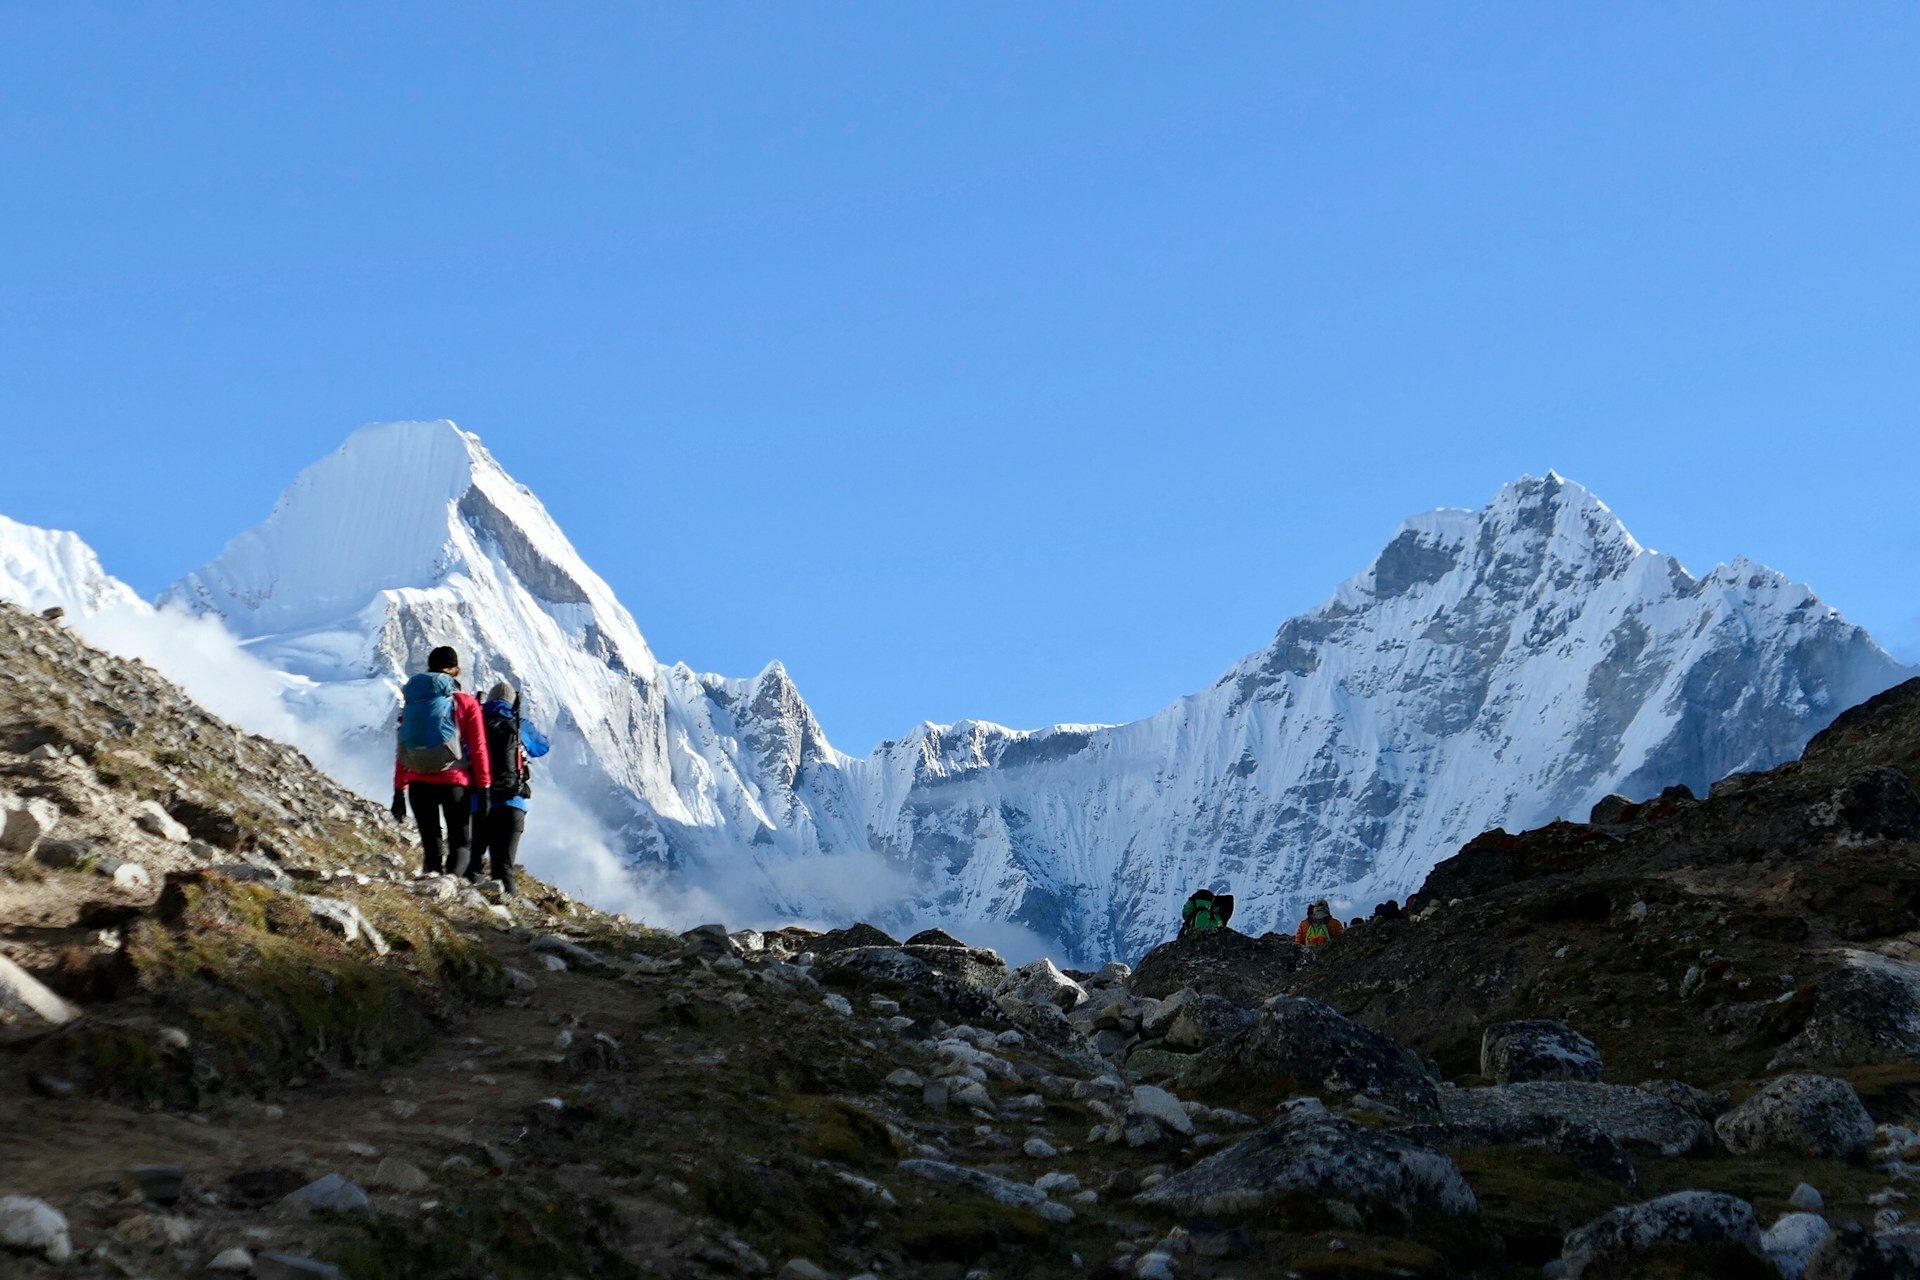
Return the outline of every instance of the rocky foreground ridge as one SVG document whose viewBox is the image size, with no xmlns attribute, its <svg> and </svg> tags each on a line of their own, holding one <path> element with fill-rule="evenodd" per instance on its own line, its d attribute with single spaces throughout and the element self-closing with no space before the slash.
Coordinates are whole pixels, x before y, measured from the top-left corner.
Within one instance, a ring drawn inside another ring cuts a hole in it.
<svg viewBox="0 0 1920 1280">
<path fill-rule="evenodd" d="M 1847 712 L 1794 763 L 1641 804 L 1609 797 L 1586 822 L 1481 836 L 1430 875 L 1416 917 L 1363 925 L 1315 957 L 1276 935 L 1209 934 L 1090 972 L 1023 966 L 934 930 L 900 941 L 876 929 L 662 932 L 585 908 L 533 881 L 518 899 L 417 875 L 405 832 L 284 747 L 235 732 L 144 668 L 89 650 L 54 624 L 0 605 L 0 1271 L 30 1277 L 711 1277 L 1808 1276 L 1920 1276 L 1920 1232 L 1905 1229 L 1920 1138 L 1920 681 Z"/>
</svg>

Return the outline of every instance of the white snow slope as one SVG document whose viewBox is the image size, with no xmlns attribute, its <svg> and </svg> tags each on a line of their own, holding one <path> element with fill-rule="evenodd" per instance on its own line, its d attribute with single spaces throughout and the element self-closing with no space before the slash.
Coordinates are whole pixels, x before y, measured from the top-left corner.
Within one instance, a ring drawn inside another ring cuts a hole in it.
<svg viewBox="0 0 1920 1280">
<path fill-rule="evenodd" d="M 1578 816 L 1609 790 L 1641 795 L 1787 759 L 1841 710 L 1910 674 L 1807 590 L 1744 560 L 1699 578 L 1636 543 L 1602 502 L 1557 474 L 1508 485 L 1481 511 L 1442 510 L 1408 520 L 1374 563 L 1208 688 L 1132 725 L 1018 731 L 980 722 L 925 726 L 859 760 L 836 753 L 778 663 L 744 681 L 659 664 L 629 613 L 584 563 L 533 495 L 512 481 L 475 439 L 444 422 L 370 426 L 300 475 L 271 516 L 162 598 L 224 619 L 267 664 L 302 678 L 288 693 L 305 723 L 384 754 L 400 678 L 443 642 L 463 652 L 470 689 L 503 677 L 526 691 L 531 716 L 556 730 L 526 848 L 540 870 L 542 824 L 583 812 L 608 836 L 625 868 L 731 912 L 730 923 L 790 918 L 1027 931 L 1043 945 L 1085 961 L 1137 955 L 1167 935 L 1184 895 L 1201 884 L 1237 894 L 1239 928 L 1290 927 L 1305 902 L 1327 895 L 1349 911 L 1414 888 L 1429 868 L 1482 830 Z"/>
</svg>

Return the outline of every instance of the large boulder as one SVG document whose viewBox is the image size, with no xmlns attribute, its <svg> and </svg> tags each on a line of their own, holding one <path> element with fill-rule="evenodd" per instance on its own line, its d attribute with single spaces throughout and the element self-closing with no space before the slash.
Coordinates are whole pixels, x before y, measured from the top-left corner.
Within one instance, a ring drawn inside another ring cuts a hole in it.
<svg viewBox="0 0 1920 1280">
<path fill-rule="evenodd" d="M 1155 948 L 1144 957 L 1128 979 L 1130 988 L 1138 995 L 1163 998 L 1188 986 L 1201 993 L 1220 995 L 1246 1004 L 1255 1004 L 1283 990 L 1285 978 L 1311 964 L 1309 951 L 1276 933 L 1255 938 L 1227 928 L 1195 932 Z"/>
<path fill-rule="evenodd" d="M 1827 1235 L 1810 1253 L 1801 1280 L 1920 1280 L 1920 1236 L 1899 1232 L 1876 1235 L 1857 1223 L 1848 1223 Z"/>
<path fill-rule="evenodd" d="M 1484 1030 L 1480 1054 L 1480 1075 L 1500 1084 L 1540 1080 L 1599 1081 L 1604 1065 L 1596 1045 L 1563 1021 L 1539 1019 L 1494 1024 Z"/>
<path fill-rule="evenodd" d="M 863 922 L 821 934 L 811 939 L 808 949 L 821 956 L 854 948 L 873 947 L 895 947 L 902 944 L 875 926 Z"/>
<path fill-rule="evenodd" d="M 1920 966 L 1868 952 L 1847 951 L 1843 967 L 1820 978 L 1801 998 L 1811 1001 L 1811 1010 L 1800 1031 L 1779 1050 L 1767 1067 L 1771 1072 L 1797 1067 L 1835 1069 L 1912 1060 L 1920 1055 Z"/>
<path fill-rule="evenodd" d="M 1167 1048 L 1192 1052 L 1226 1042 L 1255 1025 L 1259 1017 L 1257 1010 L 1216 995 L 1198 995 L 1178 1006 L 1171 1021 L 1164 1026 L 1164 1041 Z"/>
<path fill-rule="evenodd" d="M 1452 1219 L 1478 1214 L 1475 1196 L 1451 1158 L 1410 1141 L 1310 1106 L 1296 1109 L 1219 1154 L 1202 1160 L 1137 1198 L 1136 1202 L 1187 1216 L 1214 1217 L 1252 1212 L 1295 1194 L 1343 1202 L 1398 1225 L 1429 1214 Z"/>
<path fill-rule="evenodd" d="M 1908 840 L 1920 839 L 1920 797 L 1900 770 L 1886 766 L 1876 766 L 1854 773 L 1825 800 L 1810 807 L 1807 823 L 1813 828 L 1842 838 Z"/>
<path fill-rule="evenodd" d="M 1845 1158 L 1865 1149 L 1875 1140 L 1875 1125 L 1853 1087 L 1844 1081 L 1820 1075 L 1798 1074 L 1779 1077 L 1717 1120 L 1714 1129 L 1728 1150 L 1745 1155 L 1771 1147 L 1788 1147 L 1818 1156 Z"/>
<path fill-rule="evenodd" d="M 1261 1009 L 1253 1025 L 1224 1044 L 1204 1052 L 1208 1074 L 1293 1082 L 1304 1089 L 1364 1100 L 1412 1119 L 1430 1119 L 1438 1116 L 1437 1072 L 1428 1062 L 1378 1031 L 1362 1026 L 1317 1000 L 1283 996 L 1270 999 Z"/>
<path fill-rule="evenodd" d="M 1439 1109 L 1446 1123 L 1505 1127 L 1530 1116 L 1567 1120 L 1593 1126 L 1623 1145 L 1648 1147 L 1667 1155 L 1682 1155 L 1711 1140 L 1710 1129 L 1698 1116 L 1668 1100 L 1633 1087 L 1581 1081 L 1536 1081 L 1481 1088 L 1440 1090 Z"/>
<path fill-rule="evenodd" d="M 1820 1214 L 1812 1212 L 1796 1212 L 1782 1215 L 1762 1235 L 1762 1248 L 1784 1280 L 1800 1280 L 1813 1254 L 1831 1232 L 1831 1227 Z"/>
<path fill-rule="evenodd" d="M 1755 1257 L 1763 1257 L 1760 1231 L 1750 1203 L 1729 1195 L 1703 1191 L 1682 1191 L 1643 1203 L 1619 1207 L 1571 1233 L 1563 1245 L 1562 1259 L 1569 1277 L 1578 1278 L 1597 1265 L 1616 1263 L 1660 1245 L 1694 1246 L 1711 1255 L 1727 1250 L 1743 1251 Z M 1697 1275 L 1718 1274 L 1708 1258 Z"/>
<path fill-rule="evenodd" d="M 1041 958 L 1007 974 L 998 993 L 1032 1004 L 1047 1003 L 1064 1011 L 1070 1011 L 1086 1001 L 1089 995 L 1081 985 L 1061 972 L 1049 959 Z"/>
</svg>

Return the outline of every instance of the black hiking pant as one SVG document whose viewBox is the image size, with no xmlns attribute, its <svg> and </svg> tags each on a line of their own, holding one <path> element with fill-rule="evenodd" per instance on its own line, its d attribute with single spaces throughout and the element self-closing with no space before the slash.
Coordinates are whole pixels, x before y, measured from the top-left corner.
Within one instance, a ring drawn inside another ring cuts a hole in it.
<svg viewBox="0 0 1920 1280">
<path fill-rule="evenodd" d="M 472 828 L 468 788 L 459 785 L 412 782 L 408 789 L 408 797 L 420 834 L 423 851 L 423 868 L 428 874 L 445 873 L 465 876 L 472 861 L 471 834 Z M 446 834 L 443 867 L 442 819 L 444 814 Z"/>
<path fill-rule="evenodd" d="M 500 881 L 507 891 L 514 890 L 514 872 L 518 846 L 525 828 L 526 814 L 523 810 L 496 802 L 490 809 L 486 819 L 486 846 L 490 861 L 491 878 Z"/>
</svg>

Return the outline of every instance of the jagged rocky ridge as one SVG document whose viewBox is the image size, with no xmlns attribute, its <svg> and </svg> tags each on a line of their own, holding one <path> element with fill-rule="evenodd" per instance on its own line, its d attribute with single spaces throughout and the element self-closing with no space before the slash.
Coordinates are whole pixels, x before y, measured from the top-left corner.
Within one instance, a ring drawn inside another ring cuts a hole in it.
<svg viewBox="0 0 1920 1280">
<path fill-rule="evenodd" d="M 1375 1274 L 1431 1276 L 1774 1275 L 1829 1280 L 1920 1274 L 1920 1238 L 1901 1221 L 1920 1119 L 1920 964 L 1920 680 L 1846 713 L 1794 763 L 1641 806 L 1609 798 L 1588 821 L 1481 837 L 1429 876 L 1414 917 L 1361 925 L 1322 953 L 1229 931 L 1183 940 L 1096 972 L 1020 966 L 934 930 L 899 943 L 879 929 L 656 932 L 579 907 L 544 887 L 506 901 L 414 873 L 398 830 L 285 748 L 232 731 L 148 671 L 85 648 L 55 625 L 0 607 L 0 989 L 42 998 L 0 1003 L 0 1266 L 30 1279 L 248 1271 L 263 1277 L 761 1275 L 1192 1277 Z"/>
<path fill-rule="evenodd" d="M 735 681 L 657 662 L 634 621 L 532 497 L 470 437 L 445 423 L 370 427 L 299 477 L 270 518 L 167 593 L 169 602 L 217 614 L 271 664 L 300 678 L 290 693 L 308 723 L 380 753 L 398 679 L 440 641 L 467 652 L 476 684 L 502 675 L 529 691 L 533 713 L 559 728 L 551 792 L 589 814 L 638 873 L 717 891 L 733 910 L 769 919 L 875 917 L 894 927 L 1012 925 L 1083 961 L 1136 952 L 1166 933 L 1180 900 L 1198 883 L 1237 893 L 1242 923 L 1263 929 L 1291 922 L 1307 900 L 1331 895 L 1349 912 L 1411 888 L 1429 866 L 1481 830 L 1580 813 L 1609 790 L 1644 796 L 1673 780 L 1693 785 L 1788 758 L 1840 709 L 1898 680 L 1899 665 L 1805 589 L 1743 561 L 1698 578 L 1636 542 L 1598 499 L 1557 475 L 1514 483 L 1479 512 L 1441 511 L 1409 520 L 1370 567 L 1209 688 L 1133 725 L 1019 731 L 980 722 L 924 726 L 859 760 L 835 751 L 783 667 Z"/>
</svg>

